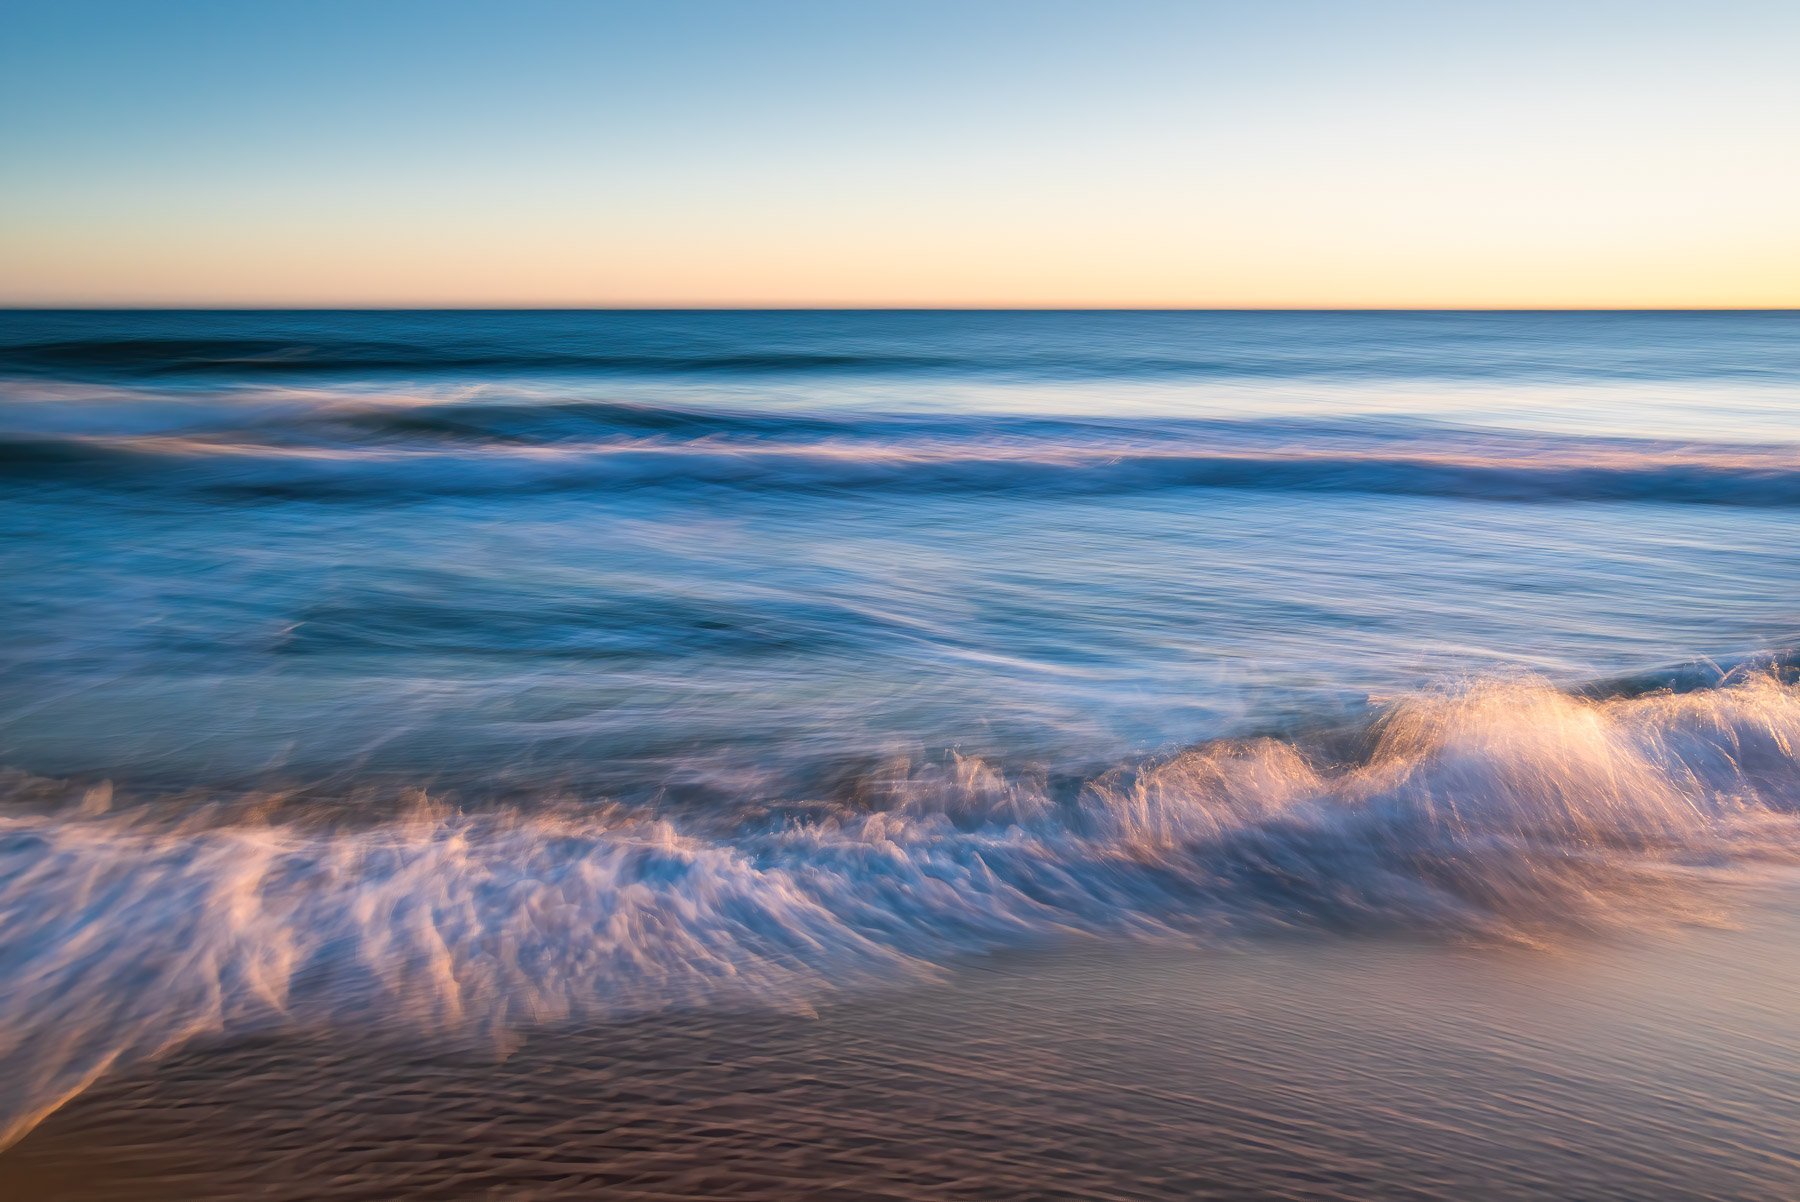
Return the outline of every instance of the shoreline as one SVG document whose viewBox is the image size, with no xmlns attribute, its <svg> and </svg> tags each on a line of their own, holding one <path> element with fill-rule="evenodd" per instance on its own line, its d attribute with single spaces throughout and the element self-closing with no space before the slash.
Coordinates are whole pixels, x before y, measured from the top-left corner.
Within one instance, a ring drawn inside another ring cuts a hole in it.
<svg viewBox="0 0 1800 1202">
<path fill-rule="evenodd" d="M 324 1036 L 263 1038 L 195 1049 L 104 1083 L 53 1115 L 0 1159 L 18 1195 L 48 1202 L 179 1199 L 584 1198 L 1205 1198 L 1788 1198 L 1800 1183 L 1800 1019 L 1790 1001 L 1800 989 L 1800 882 L 1786 872 L 1767 884 L 1739 886 L 1735 925 L 1564 941 L 1547 949 L 1455 945 L 1429 939 L 1296 937 L 1203 950 L 1088 943 L 964 962 L 942 981 L 841 996 L 806 1014 L 719 1010 L 533 1031 L 508 1055 Z"/>
</svg>

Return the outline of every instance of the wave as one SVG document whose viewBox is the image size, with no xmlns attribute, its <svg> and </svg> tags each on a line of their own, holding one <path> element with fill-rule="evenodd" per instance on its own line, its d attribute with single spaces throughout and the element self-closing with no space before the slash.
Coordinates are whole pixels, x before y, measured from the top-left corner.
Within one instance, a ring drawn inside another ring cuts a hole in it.
<svg viewBox="0 0 1800 1202">
<path fill-rule="evenodd" d="M 1570 932 L 1661 923 L 1700 912 L 1694 885 L 1757 861 L 1800 857 L 1800 691 L 1788 668 L 1735 674 L 1715 687 L 1594 698 L 1521 681 L 1404 700 L 1357 728 L 1305 737 L 1226 740 L 1067 784 L 965 758 L 887 776 L 853 800 L 753 801 L 725 814 L 552 801 L 461 809 L 420 796 L 402 813 L 271 797 L 122 799 L 110 789 L 15 778 L 0 823 L 0 1147 L 105 1074 L 203 1037 L 259 1031 L 381 1026 L 424 1034 L 494 1036 L 565 1018 L 608 1018 L 718 1002 L 802 1007 L 825 991 L 937 971 L 958 957 L 1083 936 L 1207 941 L 1278 930 L 1385 931 L 1539 941 Z"/>
<path fill-rule="evenodd" d="M 707 487 L 763 492 L 1070 495 L 1136 493 L 1185 488 L 1384 494 L 1508 501 L 1638 501 L 1782 508 L 1800 505 L 1800 458 L 1791 449 L 1564 440 L 1553 443 L 1442 439 L 1274 446 L 1128 441 L 1112 439 L 796 438 L 622 437 L 605 441 L 508 442 L 487 436 L 479 445 L 329 444 L 157 435 L 132 437 L 29 435 L 0 436 L 0 463 L 16 482 L 211 493 L 237 498 L 395 498 L 559 490 L 662 490 Z"/>
<path fill-rule="evenodd" d="M 861 312 L 151 312 L 14 312 L 0 320 L 0 372 L 38 380 L 147 378 L 174 384 L 243 379 L 493 373 L 667 378 L 893 376 L 1044 379 L 1465 381 L 1534 380 L 1742 381 L 1792 384 L 1797 374 L 1793 313 L 1593 313 Z"/>
<path fill-rule="evenodd" d="M 108 338 L 0 345 L 0 373 L 78 378 L 331 376 L 362 373 L 416 375 L 477 371 L 644 376 L 894 375 L 899 374 L 1000 375 L 1064 378 L 1259 378 L 1267 376 L 1379 375 L 1386 366 L 1349 357 L 1307 362 L 1253 358 L 1237 361 L 1188 356 L 1027 351 L 945 354 L 865 350 L 582 350 L 330 339 L 317 341 L 270 338 Z M 1488 374 L 1444 364 L 1434 374 L 1451 377 Z"/>
<path fill-rule="evenodd" d="M 476 371 L 530 374 L 672 377 L 854 375 L 1016 376 L 1030 378 L 1240 379 L 1427 375 L 1435 378 L 1482 379 L 1494 374 L 1490 369 L 1448 362 L 1433 364 L 1423 373 L 1393 362 L 1356 355 L 1206 357 L 1199 355 L 984 347 L 959 354 L 861 350 L 615 350 L 370 341 L 343 339 L 302 340 L 275 338 L 144 338 L 69 339 L 0 346 L 0 373 L 73 378 L 260 378 L 371 374 L 425 376 Z M 1508 375 L 1550 374 L 1519 367 Z"/>
<path fill-rule="evenodd" d="M 647 353 L 537 349 L 485 349 L 477 346 L 346 340 L 312 341 L 260 338 L 108 338 L 16 344 L 0 348 L 0 370 L 105 375 L 214 375 L 329 374 L 351 372 L 459 372 L 474 369 L 529 371 L 583 371 L 683 375 L 794 373 L 833 371 L 887 372 L 943 369 L 957 361 L 932 355 L 850 353 L 797 351 Z"/>
</svg>

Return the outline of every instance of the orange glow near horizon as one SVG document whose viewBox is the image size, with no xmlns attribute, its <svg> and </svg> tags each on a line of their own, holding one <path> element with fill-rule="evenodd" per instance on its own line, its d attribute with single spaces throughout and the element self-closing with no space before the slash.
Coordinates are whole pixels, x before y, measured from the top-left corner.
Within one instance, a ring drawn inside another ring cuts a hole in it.
<svg viewBox="0 0 1800 1202">
<path fill-rule="evenodd" d="M 699 307 L 1789 308 L 1800 298 L 1800 10 L 1752 3 L 1719 15 L 1526 3 L 1503 12 L 1456 12 L 1397 3 L 1350 7 L 1299 1 L 1261 12 L 1220 5 L 873 7 L 866 11 L 773 7 L 763 18 L 725 8 L 569 6 L 514 25 L 484 19 L 482 9 L 385 7 L 346 26 L 342 14 L 296 25 L 246 7 L 227 21 L 199 8 L 157 16 L 123 5 L 105 26 L 52 6 L 24 15 L 0 52 L 0 97 L 17 119 L 0 136 L 0 305 Z"/>
</svg>

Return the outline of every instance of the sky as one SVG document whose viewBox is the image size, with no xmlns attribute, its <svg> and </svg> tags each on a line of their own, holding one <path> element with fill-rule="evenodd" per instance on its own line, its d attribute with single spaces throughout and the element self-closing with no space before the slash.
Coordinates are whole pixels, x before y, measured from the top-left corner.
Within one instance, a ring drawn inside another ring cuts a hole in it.
<svg viewBox="0 0 1800 1202">
<path fill-rule="evenodd" d="M 0 0 L 0 305 L 377 306 L 1800 307 L 1800 3 L 1784 0 L 1500 2 L 917 0 L 568 2 L 427 0 Z"/>
</svg>

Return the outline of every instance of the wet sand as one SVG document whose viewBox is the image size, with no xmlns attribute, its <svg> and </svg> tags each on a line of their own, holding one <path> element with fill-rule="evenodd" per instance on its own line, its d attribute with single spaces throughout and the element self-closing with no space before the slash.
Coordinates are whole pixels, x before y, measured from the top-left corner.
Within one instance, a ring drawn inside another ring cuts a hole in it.
<svg viewBox="0 0 1800 1202">
<path fill-rule="evenodd" d="M 200 1049 L 101 1084 L 0 1156 L 0 1191 L 9 1199 L 680 1199 L 1708 1198 L 1781 1200 L 1800 1193 L 1800 891 L 1791 881 L 1761 889 L 1727 926 L 1569 942 L 1545 949 L 1363 939 L 1286 941 L 1218 950 L 1082 947 L 967 964 L 946 980 L 825 1003 L 814 1014 L 712 1013 L 536 1032 L 509 1054 L 293 1036 Z"/>
</svg>

